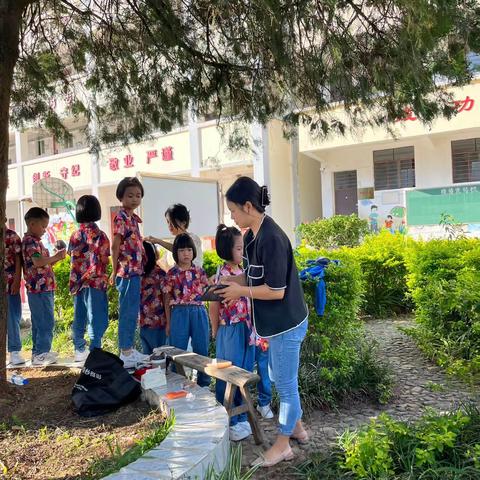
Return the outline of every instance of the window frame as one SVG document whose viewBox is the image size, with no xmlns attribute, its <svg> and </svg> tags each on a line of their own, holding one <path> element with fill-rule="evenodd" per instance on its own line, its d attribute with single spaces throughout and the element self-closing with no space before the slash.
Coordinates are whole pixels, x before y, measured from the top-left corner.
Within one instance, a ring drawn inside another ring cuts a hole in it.
<svg viewBox="0 0 480 480">
<path fill-rule="evenodd" d="M 374 187 L 375 191 L 396 190 L 410 188 L 415 188 L 416 184 L 415 159 L 415 148 L 412 144 L 408 146 L 376 150 L 372 151 L 373 161 Z M 392 170 L 386 173 L 381 182 L 380 175 L 377 169 L 380 166 Z M 402 181 L 402 172 L 407 172 L 413 170 L 413 180 L 409 182 L 410 175 L 407 174 L 406 181 Z M 402 163 L 411 162 L 410 168 L 402 168 Z M 411 150 L 411 159 L 402 157 L 409 157 L 410 153 L 409 150 Z M 382 156 L 386 157 L 391 155 L 391 158 L 381 158 Z M 396 170 L 394 174 L 391 173 Z"/>
<path fill-rule="evenodd" d="M 469 138 L 456 140 L 451 140 L 451 154 L 452 176 L 452 183 L 456 184 L 478 182 L 480 181 L 480 176 L 476 179 L 472 177 L 472 163 L 480 162 L 480 137 Z M 454 146 L 459 144 L 461 142 L 467 142 L 472 140 L 474 148 L 473 151 L 469 151 L 461 153 L 454 152 Z M 465 161 L 467 170 L 466 177 L 461 175 L 463 173 L 458 171 L 466 167 L 458 164 Z"/>
</svg>

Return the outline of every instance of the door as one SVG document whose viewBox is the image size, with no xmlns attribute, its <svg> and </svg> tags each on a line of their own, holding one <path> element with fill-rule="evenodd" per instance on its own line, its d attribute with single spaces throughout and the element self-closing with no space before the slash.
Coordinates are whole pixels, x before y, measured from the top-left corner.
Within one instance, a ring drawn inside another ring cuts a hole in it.
<svg viewBox="0 0 480 480">
<path fill-rule="evenodd" d="M 334 172 L 335 205 L 335 215 L 349 215 L 353 213 L 358 213 L 357 180 L 357 174 L 356 169 L 352 171 Z"/>
</svg>

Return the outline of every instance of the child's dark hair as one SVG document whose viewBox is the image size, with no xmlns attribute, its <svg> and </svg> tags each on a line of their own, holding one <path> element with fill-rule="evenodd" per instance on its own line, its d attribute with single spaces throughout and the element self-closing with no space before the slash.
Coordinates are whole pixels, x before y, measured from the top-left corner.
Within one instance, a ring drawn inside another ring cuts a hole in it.
<svg viewBox="0 0 480 480">
<path fill-rule="evenodd" d="M 221 223 L 217 228 L 216 237 L 215 236 L 216 251 L 219 257 L 226 261 L 230 261 L 234 259 L 232 253 L 235 241 L 235 237 L 241 236 L 241 233 L 235 226 L 229 227 Z"/>
<path fill-rule="evenodd" d="M 173 204 L 166 210 L 165 215 L 166 216 L 168 215 L 170 221 L 175 228 L 180 228 L 180 223 L 185 224 L 185 229 L 188 229 L 190 222 L 190 214 L 187 208 L 182 204 Z"/>
<path fill-rule="evenodd" d="M 135 187 L 140 188 L 142 199 L 144 195 L 144 190 L 143 186 L 139 180 L 135 177 L 126 177 L 120 181 L 117 187 L 116 192 L 116 198 L 121 202 L 125 194 L 126 189 L 130 187 Z"/>
<path fill-rule="evenodd" d="M 157 259 L 156 250 L 155 246 L 151 243 L 149 242 L 143 241 L 143 246 L 145 251 L 146 261 L 144 265 L 144 274 L 145 276 L 150 274 L 154 268 L 156 264 Z"/>
<path fill-rule="evenodd" d="M 226 196 L 227 200 L 242 206 L 246 204 L 249 201 L 256 210 L 261 213 L 265 212 L 265 207 L 270 204 L 270 200 L 267 186 L 261 186 L 250 177 L 242 176 L 235 181 L 226 192 Z"/>
<path fill-rule="evenodd" d="M 197 253 L 195 245 L 192 239 L 188 233 L 183 233 L 176 236 L 173 245 L 172 251 L 173 257 L 176 263 L 178 263 L 178 250 L 181 249 L 189 248 L 193 250 L 193 256 L 192 261 L 196 258 Z"/>
<path fill-rule="evenodd" d="M 50 217 L 46 210 L 43 209 L 39 207 L 31 207 L 26 213 L 24 217 L 25 222 L 27 222 L 27 223 L 31 220 L 36 220 L 47 219 L 47 221 Z"/>
<path fill-rule="evenodd" d="M 79 223 L 86 223 L 95 222 L 101 219 L 101 208 L 99 200 L 95 196 L 91 195 L 82 195 L 78 200 L 76 206 L 76 221 Z"/>
</svg>

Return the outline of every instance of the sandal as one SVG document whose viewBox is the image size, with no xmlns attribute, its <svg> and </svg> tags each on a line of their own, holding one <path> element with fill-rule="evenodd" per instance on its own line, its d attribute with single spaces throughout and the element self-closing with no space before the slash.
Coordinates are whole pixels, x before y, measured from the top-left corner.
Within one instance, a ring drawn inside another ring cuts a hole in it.
<svg viewBox="0 0 480 480">
<path fill-rule="evenodd" d="M 250 465 L 253 467 L 257 466 L 260 467 L 270 467 L 275 465 L 283 461 L 289 461 L 293 459 L 294 455 L 291 447 L 289 447 L 283 451 L 283 452 L 273 459 L 269 461 L 264 458 L 266 457 L 259 457 Z"/>
</svg>

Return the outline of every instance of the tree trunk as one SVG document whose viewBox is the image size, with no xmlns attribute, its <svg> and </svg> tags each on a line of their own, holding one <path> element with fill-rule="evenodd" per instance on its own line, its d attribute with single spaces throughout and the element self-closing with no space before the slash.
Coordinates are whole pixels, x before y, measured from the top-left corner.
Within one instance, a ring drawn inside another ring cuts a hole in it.
<svg viewBox="0 0 480 480">
<path fill-rule="evenodd" d="M 6 193 L 8 185 L 8 159 L 9 137 L 9 110 L 14 68 L 18 58 L 19 50 L 19 29 L 22 17 L 23 9 L 28 2 L 19 0 L 0 0 L 0 226 L 0 263 L 3 269 L 4 261 L 6 205 Z M 7 325 L 7 302 L 5 276 L 1 273 L 0 278 L 0 392 L 5 389 L 6 373 L 6 347 Z"/>
</svg>

